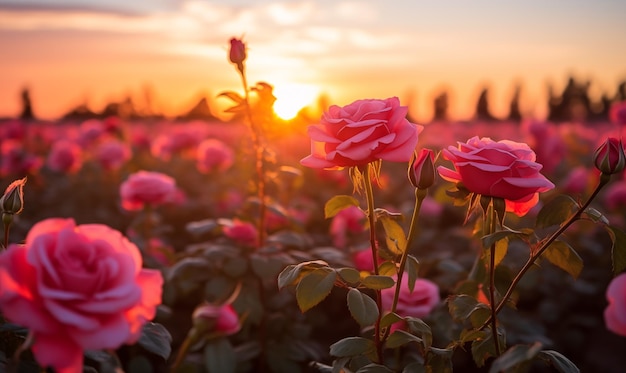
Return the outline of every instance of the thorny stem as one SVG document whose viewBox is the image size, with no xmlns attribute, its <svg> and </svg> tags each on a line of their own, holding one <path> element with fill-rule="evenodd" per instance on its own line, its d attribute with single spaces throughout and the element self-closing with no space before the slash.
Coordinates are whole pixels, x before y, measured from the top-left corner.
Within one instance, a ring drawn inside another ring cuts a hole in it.
<svg viewBox="0 0 626 373">
<path fill-rule="evenodd" d="M 375 211 L 374 200 L 370 172 L 372 171 L 371 164 L 368 163 L 365 168 L 363 180 L 365 187 L 368 211 L 368 216 L 370 236 L 370 242 L 373 259 L 374 274 L 379 276 L 378 259 L 378 250 L 376 236 L 376 226 Z M 381 290 L 376 290 L 376 302 L 378 310 L 378 316 L 375 325 L 374 335 L 378 361 L 381 365 L 383 361 L 382 346 L 380 332 L 380 327 L 382 316 L 382 311 Z"/>
<path fill-rule="evenodd" d="M 514 290 L 526 272 L 533 266 L 535 262 L 552 243 L 563 233 L 567 230 L 572 223 L 579 219 L 582 214 L 587 208 L 603 187 L 607 184 L 610 179 L 610 175 L 605 174 L 601 174 L 600 181 L 593 192 L 583 205 L 580 206 L 574 215 L 573 215 L 563 224 L 533 253 L 532 252 L 529 258 L 514 279 L 495 309 L 496 316 L 504 306 L 512 294 Z M 482 329 L 494 319 L 494 315 L 490 316 L 479 329 Z"/>
<path fill-rule="evenodd" d="M 258 241 L 260 246 L 264 246 L 266 232 L 265 231 L 266 221 L 265 223 L 266 206 L 265 197 L 264 150 L 261 141 L 261 130 L 259 126 L 255 125 L 250 105 L 248 84 L 244 70 L 243 68 L 238 70 L 241 77 L 244 90 L 244 97 L 247 116 L 250 124 L 252 135 L 253 144 L 255 151 L 255 165 L 257 180 L 257 190 L 260 206 L 259 205 L 258 236 Z"/>
</svg>

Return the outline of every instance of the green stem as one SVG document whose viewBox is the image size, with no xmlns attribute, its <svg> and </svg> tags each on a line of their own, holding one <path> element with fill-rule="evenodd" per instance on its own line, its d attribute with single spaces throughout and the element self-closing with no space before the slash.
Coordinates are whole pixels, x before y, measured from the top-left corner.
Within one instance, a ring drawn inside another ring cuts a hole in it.
<svg viewBox="0 0 626 373">
<path fill-rule="evenodd" d="M 495 346 L 496 357 L 501 355 L 499 340 L 498 339 L 496 310 L 495 303 L 495 269 L 496 265 L 495 261 L 496 249 L 496 245 L 494 242 L 490 248 L 489 278 L 490 284 L 489 283 L 491 319 L 491 324 L 492 336 Z M 497 218 L 493 199 L 492 199 L 485 215 L 483 228 L 486 230 L 485 235 L 493 234 L 496 230 Z"/>
<path fill-rule="evenodd" d="M 366 197 L 368 210 L 368 216 L 370 235 L 370 242 L 373 259 L 374 273 L 375 275 L 379 275 L 378 261 L 378 250 L 376 236 L 376 225 L 374 199 L 370 173 L 372 165 L 368 163 L 365 168 L 363 178 L 365 186 Z M 380 331 L 380 327 L 382 316 L 382 309 L 381 290 L 375 290 L 376 296 L 376 302 L 378 310 L 378 316 L 375 325 L 374 335 L 378 361 L 376 362 L 382 365 L 383 361 L 382 347 Z"/>
<path fill-rule="evenodd" d="M 423 201 L 427 194 L 427 189 L 421 189 L 415 188 L 415 204 L 409 229 L 406 246 L 402 254 L 399 267 L 397 271 L 397 279 L 393 301 L 390 313 L 395 313 L 396 311 L 400 293 L 402 280 L 409 252 L 417 236 L 418 222 L 419 213 Z M 383 336 L 382 343 L 384 344 L 389 334 L 389 327 Z"/>
<path fill-rule="evenodd" d="M 552 243 L 563 233 L 567 230 L 572 223 L 579 219 L 582 214 L 588 207 L 592 201 L 598 194 L 603 187 L 607 184 L 610 179 L 610 175 L 605 174 L 601 174 L 600 181 L 593 192 L 583 205 L 580 206 L 574 215 L 573 215 L 552 234 L 535 252 L 531 254 L 528 260 L 516 276 L 495 309 L 496 316 L 504 306 L 512 294 L 514 290 L 526 272 L 533 266 L 535 262 Z M 492 315 L 481 327 L 480 329 L 484 328 L 495 316 Z"/>
<path fill-rule="evenodd" d="M 257 230 L 258 228 L 258 242 L 259 246 L 263 246 L 265 241 L 266 231 L 266 222 L 265 216 L 266 212 L 265 191 L 265 179 L 264 170 L 265 166 L 264 161 L 264 150 L 261 141 L 261 136 L 262 132 L 260 127 L 255 124 L 253 117 L 249 99 L 249 91 L 246 76 L 243 68 L 239 70 L 244 90 L 244 97 L 247 116 L 250 124 L 254 150 L 255 148 L 255 166 L 257 181 L 257 195 L 259 199 L 259 216 Z"/>
</svg>

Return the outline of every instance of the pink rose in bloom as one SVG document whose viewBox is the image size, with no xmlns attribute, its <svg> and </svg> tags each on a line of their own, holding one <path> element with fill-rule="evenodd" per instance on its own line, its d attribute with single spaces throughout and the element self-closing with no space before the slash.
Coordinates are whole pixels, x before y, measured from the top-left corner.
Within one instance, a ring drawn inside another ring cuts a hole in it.
<svg viewBox="0 0 626 373">
<path fill-rule="evenodd" d="M 608 175 L 618 173 L 624 170 L 626 163 L 626 157 L 622 143 L 622 141 L 615 138 L 608 138 L 605 142 L 596 149 L 593 156 L 595 167 L 603 173 Z"/>
<path fill-rule="evenodd" d="M 410 291 L 408 284 L 408 275 L 404 274 L 402 279 L 399 297 L 396 310 L 397 314 L 403 317 L 408 317 L 423 318 L 429 315 L 434 308 L 439 304 L 441 300 L 439 292 L 439 287 L 431 281 L 419 278 L 416 280 L 413 292 Z M 394 287 L 381 290 L 381 297 L 382 305 L 384 310 L 391 310 L 395 291 Z M 391 326 L 391 332 L 397 329 L 403 327 L 402 323 L 397 323 Z"/>
<path fill-rule="evenodd" d="M 451 182 L 463 184 L 470 192 L 492 197 L 503 198 L 506 202 L 506 209 L 521 217 L 539 202 L 539 192 L 544 192 L 554 188 L 554 184 L 545 178 L 540 172 L 542 166 L 536 162 L 536 155 L 526 144 L 505 140 L 496 142 L 489 138 L 483 138 L 473 137 L 465 143 L 459 143 L 458 148 L 450 146 L 442 151 L 445 159 L 452 161 L 455 171 L 441 166 L 437 168 L 441 177 Z"/>
<path fill-rule="evenodd" d="M 231 225 L 224 226 L 223 231 L 225 236 L 226 236 L 238 243 L 246 246 L 253 247 L 258 247 L 258 233 L 257 229 L 255 225 L 249 222 L 242 221 L 234 218 Z"/>
<path fill-rule="evenodd" d="M 191 126 L 184 126 L 182 127 L 177 127 L 157 137 L 153 142 L 151 146 L 151 153 L 156 157 L 168 161 L 173 155 L 178 154 L 184 156 L 195 156 L 196 148 L 204 136 L 199 129 Z"/>
<path fill-rule="evenodd" d="M 401 106 L 397 96 L 383 100 L 379 99 L 358 100 L 344 107 L 333 105 L 323 114 L 320 125 L 309 126 L 308 133 L 311 139 L 311 154 L 300 161 L 302 165 L 313 168 L 338 168 L 364 165 L 374 161 L 381 160 L 400 162 L 409 162 L 418 142 L 418 134 L 423 127 L 410 122 L 405 118 L 409 109 L 405 106 Z"/>
<path fill-rule="evenodd" d="M 101 136 L 105 133 L 105 129 L 104 125 L 100 120 L 94 119 L 90 119 L 82 122 L 79 129 L 78 142 L 84 150 L 93 145 L 100 140 Z"/>
<path fill-rule="evenodd" d="M 626 337 L 626 273 L 622 273 L 613 279 L 606 290 L 606 297 L 608 301 L 608 305 L 604 312 L 605 326 L 612 332 L 622 336 Z"/>
<path fill-rule="evenodd" d="M 96 156 L 97 160 L 104 170 L 116 170 L 122 167 L 123 164 L 131 158 L 131 151 L 128 145 L 118 140 L 110 140 L 101 144 L 98 148 Z"/>
<path fill-rule="evenodd" d="M 225 171 L 233 165 L 234 161 L 234 154 L 232 149 L 222 142 L 216 139 L 206 139 L 198 145 L 197 152 L 197 166 L 199 171 L 204 173 L 219 172 Z"/>
<path fill-rule="evenodd" d="M 359 250 L 353 253 L 352 258 L 356 269 L 360 271 L 373 272 L 374 270 L 373 258 L 371 250 L 371 246 L 366 249 Z M 379 264 L 383 262 L 382 258 L 378 258 L 378 262 Z"/>
<path fill-rule="evenodd" d="M 53 144 L 48 157 L 47 162 L 48 167 L 54 171 L 66 173 L 74 173 L 78 171 L 82 165 L 82 150 L 78 145 L 66 140 L 59 140 Z"/>
<path fill-rule="evenodd" d="M 549 174 L 554 171 L 561 162 L 567 151 L 567 146 L 564 141 L 562 136 L 557 130 L 556 126 L 548 122 L 532 121 L 527 124 L 527 129 L 530 135 L 529 145 L 535 150 L 537 162 L 543 165 L 543 171 Z"/>
<path fill-rule="evenodd" d="M 365 223 L 366 217 L 364 212 L 358 206 L 351 206 L 342 210 L 333 217 L 330 226 L 330 234 L 332 238 L 334 246 L 338 248 L 343 248 L 347 246 L 349 236 L 361 233 L 365 231 Z"/>
<path fill-rule="evenodd" d="M 163 280 L 160 271 L 143 269 L 139 249 L 120 233 L 107 226 L 98 224 L 78 225 L 71 219 L 52 218 L 36 223 L 29 232 L 24 245 L 12 245 L 0 255 L 0 308 L 7 319 L 28 328 L 34 337 L 33 353 L 40 365 L 53 367 L 58 372 L 82 372 L 84 350 L 115 349 L 124 344 L 132 344 L 138 340 L 143 325 L 154 317 L 161 298 Z"/>
<path fill-rule="evenodd" d="M 218 306 L 219 305 L 206 304 L 202 304 L 195 309 L 192 316 L 194 326 L 206 331 L 206 333 L 211 334 L 215 333 L 221 336 L 226 336 L 235 334 L 241 329 L 241 325 L 238 314 L 230 304 Z"/>
<path fill-rule="evenodd" d="M 122 201 L 122 207 L 127 210 L 139 210 L 143 208 L 145 204 L 158 205 L 171 201 L 174 197 L 176 190 L 175 180 L 167 175 L 158 172 L 142 171 L 138 171 L 127 178 L 120 186 L 120 193 Z"/>
<path fill-rule="evenodd" d="M 612 104 L 611 106 L 609 115 L 610 119 L 613 123 L 620 124 L 626 124 L 626 101 L 620 101 L 622 102 L 617 102 Z"/>
</svg>

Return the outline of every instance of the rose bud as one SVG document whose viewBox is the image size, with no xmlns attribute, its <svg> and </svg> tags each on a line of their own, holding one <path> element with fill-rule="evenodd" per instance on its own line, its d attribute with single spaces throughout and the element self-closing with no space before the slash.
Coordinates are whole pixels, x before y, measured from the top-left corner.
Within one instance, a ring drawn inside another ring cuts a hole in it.
<svg viewBox="0 0 626 373">
<path fill-rule="evenodd" d="M 614 138 L 609 138 L 594 152 L 594 161 L 595 167 L 603 173 L 608 175 L 621 172 L 626 167 L 626 157 L 621 140 Z"/>
<path fill-rule="evenodd" d="M 26 182 L 27 178 L 25 177 L 18 180 L 13 181 L 6 189 L 4 195 L 0 199 L 0 208 L 3 213 L 12 214 L 19 214 L 23 209 L 23 188 Z"/>
<path fill-rule="evenodd" d="M 234 38 L 230 38 L 230 45 L 229 58 L 231 62 L 237 65 L 239 71 L 242 72 L 243 70 L 243 63 L 246 58 L 246 46 L 244 42 L 240 39 Z"/>
<path fill-rule="evenodd" d="M 236 334 L 241 328 L 239 317 L 233 307 L 229 304 L 219 306 L 205 303 L 197 307 L 194 311 L 192 317 L 194 327 L 198 332 L 205 333 L 212 335 L 226 336 Z"/>
<path fill-rule="evenodd" d="M 433 185 L 435 179 L 434 158 L 434 152 L 430 149 L 421 149 L 419 153 L 414 153 L 408 171 L 408 176 L 411 183 L 415 188 L 422 189 L 426 189 Z"/>
</svg>

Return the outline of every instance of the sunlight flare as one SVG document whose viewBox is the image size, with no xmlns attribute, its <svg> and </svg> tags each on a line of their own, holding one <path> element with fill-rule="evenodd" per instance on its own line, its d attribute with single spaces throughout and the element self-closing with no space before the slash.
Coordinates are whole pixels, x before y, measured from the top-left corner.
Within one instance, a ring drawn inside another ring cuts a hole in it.
<svg viewBox="0 0 626 373">
<path fill-rule="evenodd" d="M 274 105 L 274 111 L 281 119 L 288 120 L 294 118 L 298 113 L 303 108 L 314 103 L 319 93 L 319 89 L 313 85 L 303 84 L 288 83 L 286 84 L 277 85 L 274 89 L 273 93 L 276 98 L 276 101 Z"/>
</svg>

